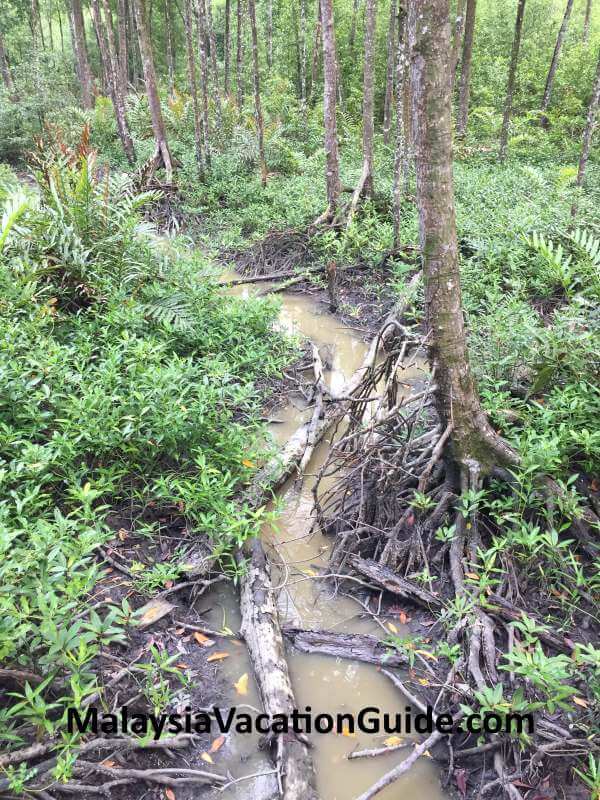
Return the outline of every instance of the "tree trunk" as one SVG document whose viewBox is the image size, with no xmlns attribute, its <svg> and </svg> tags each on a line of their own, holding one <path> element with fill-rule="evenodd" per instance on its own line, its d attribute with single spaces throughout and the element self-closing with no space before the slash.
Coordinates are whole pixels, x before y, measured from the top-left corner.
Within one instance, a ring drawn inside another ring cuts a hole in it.
<svg viewBox="0 0 600 800">
<path fill-rule="evenodd" d="M 506 96 L 503 115 L 503 119 L 501 132 L 499 156 L 502 162 L 506 157 L 509 130 L 517 69 L 521 38 L 522 27 L 526 0 L 518 0 L 517 13 L 514 34 L 510 59 Z"/>
<path fill-rule="evenodd" d="M 406 124 L 404 112 L 405 77 L 407 68 L 406 43 L 406 13 L 401 2 L 399 9 L 398 18 L 398 30 L 396 60 L 396 100 L 395 104 L 396 116 L 396 129 L 394 167 L 393 196 L 393 214 L 394 248 L 398 248 L 400 244 L 400 235 L 402 188 L 403 168 L 407 158 L 407 139 Z"/>
<path fill-rule="evenodd" d="M 328 208 L 330 214 L 335 215 L 338 205 L 341 188 L 340 183 L 336 112 L 337 67 L 333 10 L 333 0 L 321 0 L 321 11 L 323 30 L 324 97 L 324 125 L 325 131 L 324 138 L 326 158 L 326 177 Z"/>
<path fill-rule="evenodd" d="M 421 253 L 425 288 L 426 321 L 430 351 L 429 357 L 438 387 L 436 399 L 438 413 L 443 425 L 453 424 L 452 447 L 454 459 L 464 466 L 474 462 L 484 471 L 489 471 L 500 461 L 514 464 L 517 456 L 493 431 L 481 407 L 474 379 L 470 367 L 462 306 L 453 192 L 449 0 L 428 0 L 427 4 L 410 2 L 408 19 L 411 59 L 411 86 Z"/>
<path fill-rule="evenodd" d="M 207 38 L 206 37 L 205 20 L 203 12 L 204 6 L 202 0 L 195 0 L 195 4 L 194 9 L 196 14 L 197 32 L 198 49 L 200 60 L 201 89 L 203 126 L 205 131 L 206 155 L 206 161 L 209 166 L 211 161 L 209 143 L 210 134 L 209 119 L 208 89 L 209 83 L 209 72 L 206 45 Z"/>
<path fill-rule="evenodd" d="M 129 44 L 129 50 L 131 54 L 131 78 L 133 86 L 137 88 L 139 84 L 140 80 L 141 57 L 139 53 L 139 47 L 135 14 L 133 7 L 133 0 L 126 0 L 128 7 L 129 16 L 128 20 L 129 24 L 128 26 L 130 39 Z"/>
<path fill-rule="evenodd" d="M 271 70 L 273 65 L 273 0 L 267 0 L 267 61 L 268 69 Z"/>
<path fill-rule="evenodd" d="M 126 96 L 129 82 L 128 77 L 128 59 L 127 24 L 127 9 L 125 0 L 117 0 L 117 19 L 118 41 L 118 64 L 121 88 L 124 96 Z"/>
<path fill-rule="evenodd" d="M 61 48 L 61 52 L 64 56 L 65 51 L 65 47 L 64 38 L 63 27 L 62 16 L 60 8 L 57 13 L 59 31 L 59 35 Z"/>
<path fill-rule="evenodd" d="M 354 57 L 354 51 L 356 38 L 357 22 L 360 0 L 353 0 L 352 13 L 348 44 L 350 61 L 352 62 Z"/>
<path fill-rule="evenodd" d="M 243 50 L 243 0 L 237 0 L 237 18 L 236 41 L 236 97 L 238 109 L 242 109 L 244 102 Z"/>
<path fill-rule="evenodd" d="M 583 137 L 582 149 L 579 162 L 576 186 L 579 188 L 583 186 L 588 159 L 597 116 L 598 107 L 600 103 L 600 53 L 599 55 L 598 64 L 587 116 L 586 124 Z M 571 210 L 572 217 L 575 217 L 577 212 L 577 203 L 574 203 Z"/>
<path fill-rule="evenodd" d="M 306 119 L 307 83 L 307 43 L 306 6 L 306 0 L 300 0 L 300 91 L 300 98 L 303 117 Z"/>
<path fill-rule="evenodd" d="M 310 94 L 311 102 L 313 101 L 316 93 L 316 86 L 318 77 L 319 61 L 321 50 L 322 21 L 320 0 L 317 0 L 317 12 L 313 47 L 311 71 L 311 77 Z"/>
<path fill-rule="evenodd" d="M 222 113 L 220 89 L 220 82 L 218 69 L 216 45 L 216 40 L 213 23 L 212 12 L 212 0 L 199 0 L 200 4 L 206 2 L 205 15 L 206 29 L 208 37 L 210 57 L 213 75 L 213 88 L 217 122 L 220 129 L 222 118 Z"/>
<path fill-rule="evenodd" d="M 168 86 L 169 96 L 173 99 L 175 90 L 175 72 L 172 27 L 171 10 L 170 8 L 171 0 L 164 0 L 165 29 L 166 43 L 166 52 L 168 76 Z"/>
<path fill-rule="evenodd" d="M 375 66 L 374 61 L 376 18 L 376 0 L 366 0 L 364 44 L 363 100 L 363 177 L 361 181 L 363 185 L 362 193 L 366 196 L 373 196 L 373 154 L 374 132 L 374 74 Z"/>
<path fill-rule="evenodd" d="M 206 134 L 203 123 L 198 96 L 195 58 L 193 42 L 193 21 L 191 5 L 192 0 L 185 0 L 184 15 L 184 24 L 185 28 L 187 63 L 189 87 L 192 100 L 194 119 L 195 149 L 198 168 L 200 178 L 203 179 L 205 172 L 205 152 L 209 148 L 205 148 L 206 142 Z"/>
<path fill-rule="evenodd" d="M 270 568 L 260 541 L 256 540 L 251 544 L 251 556 L 247 571 L 243 572 L 241 579 L 240 605 L 242 614 L 241 631 L 251 659 L 264 711 L 270 717 L 283 714 L 289 716 L 297 706 L 293 691 L 288 669 L 277 607 L 270 575 Z M 281 792 L 277 794 L 284 800 L 318 800 L 314 787 L 314 774 L 310 750 L 304 736 L 275 734 L 272 750 L 281 780 Z M 255 0 L 249 0 L 249 5 L 253 5 Z"/>
<path fill-rule="evenodd" d="M 583 29 L 583 42 L 587 43 L 589 39 L 590 24 L 592 4 L 592 0 L 587 0 L 586 5 L 584 20 Z"/>
<path fill-rule="evenodd" d="M 224 89 L 225 97 L 229 97 L 230 93 L 230 70 L 231 48 L 231 0 L 225 0 L 225 16 L 224 39 Z"/>
<path fill-rule="evenodd" d="M 117 125 L 118 133 L 125 153 L 130 164 L 135 163 L 135 152 L 125 113 L 125 105 L 119 78 L 119 69 L 116 55 L 113 31 L 108 0 L 102 0 L 102 5 L 104 12 L 104 20 L 99 0 L 91 0 L 91 12 L 100 50 L 100 54 L 106 77 L 109 94 L 113 104 Z"/>
<path fill-rule="evenodd" d="M 452 83 L 455 83 L 459 60 L 462 38 L 464 27 L 465 10 L 466 0 L 457 0 L 457 4 L 455 21 L 453 29 L 452 52 L 453 53 L 452 62 Z"/>
<path fill-rule="evenodd" d="M 390 17 L 387 38 L 387 46 L 386 79 L 383 114 L 383 139 L 385 144 L 389 143 L 392 118 L 393 99 L 394 87 L 394 69 L 396 50 L 395 44 L 396 38 L 395 32 L 397 13 L 397 0 L 391 0 L 390 7 Z"/>
<path fill-rule="evenodd" d="M 540 121 L 543 127 L 548 127 L 548 119 L 546 115 L 550 102 L 559 59 L 562 46 L 566 33 L 573 4 L 573 0 L 567 0 L 564 14 L 555 45 L 551 62 L 545 85 L 541 109 L 542 113 Z"/>
<path fill-rule="evenodd" d="M 168 146 L 165 127 L 160 104 L 153 56 L 146 15 L 145 0 L 132 0 L 134 8 L 142 65 L 156 146 L 154 161 L 157 168 L 161 163 L 165 168 L 166 183 L 172 183 L 173 169 L 171 156 Z"/>
<path fill-rule="evenodd" d="M 74 37 L 73 43 L 77 64 L 77 68 L 81 85 L 82 95 L 82 101 L 84 108 L 89 109 L 93 107 L 94 103 L 91 72 L 87 54 L 84 21 L 81 4 L 81 0 L 71 0 L 71 13 Z"/>
<path fill-rule="evenodd" d="M 470 87 L 470 79 L 474 31 L 476 11 L 476 0 L 467 0 L 461 69 L 461 75 L 459 93 L 459 104 L 457 124 L 457 135 L 463 137 L 466 135 L 469 105 Z"/>
<path fill-rule="evenodd" d="M 255 0 L 248 0 L 248 7 L 251 29 L 253 64 L 253 78 L 256 122 L 259 156 L 261 179 L 262 187 L 266 186 L 267 180 L 267 170 L 265 158 L 264 143 L 264 127 L 260 94 L 260 72 L 255 4 Z"/>
<path fill-rule="evenodd" d="M 48 23 L 48 36 L 51 53 L 54 51 L 54 39 L 53 35 L 52 16 L 49 12 L 47 17 Z"/>
<path fill-rule="evenodd" d="M 13 80 L 5 49 L 3 36 L 0 30 L 0 69 L 5 87 L 11 100 L 15 101 L 18 99 Z"/>
</svg>

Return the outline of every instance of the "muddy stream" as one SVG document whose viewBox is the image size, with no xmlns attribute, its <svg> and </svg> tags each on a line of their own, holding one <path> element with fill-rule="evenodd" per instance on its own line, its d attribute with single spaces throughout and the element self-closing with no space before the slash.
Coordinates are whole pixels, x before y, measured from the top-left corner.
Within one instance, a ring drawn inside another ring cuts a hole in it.
<svg viewBox="0 0 600 800">
<path fill-rule="evenodd" d="M 273 580 L 277 590 L 282 625 L 288 624 L 346 632 L 369 633 L 384 639 L 385 632 L 352 598 L 339 594 L 333 597 L 329 582 L 313 579 L 327 564 L 331 541 L 318 532 L 311 531 L 314 477 L 326 457 L 329 445 L 327 437 L 315 451 L 301 486 L 291 482 L 282 488 L 283 510 L 274 526 L 265 526 L 262 534 L 264 544 L 274 565 Z M 300 654 L 288 650 L 288 660 L 298 708 L 312 707 L 313 716 L 319 713 L 356 713 L 368 705 L 393 713 L 402 711 L 407 704 L 399 691 L 375 666 L 326 656 Z M 346 755 L 353 750 L 382 746 L 389 733 L 348 735 L 331 733 L 311 735 L 318 793 L 322 800 L 353 800 L 409 753 L 408 749 L 371 759 L 347 760 Z M 282 328 L 308 338 L 320 347 L 327 346 L 332 366 L 324 377 L 333 389 L 339 389 L 360 365 L 367 346 L 357 333 L 327 312 L 324 305 L 307 295 L 283 294 L 279 323 Z M 381 800 L 444 800 L 434 761 L 422 757 L 407 775 L 380 794 Z M 265 754 L 258 750 L 258 736 L 233 733 L 218 760 L 235 777 L 272 770 Z M 232 696 L 229 701 L 245 711 L 260 710 L 260 701 L 252 676 L 252 667 L 243 647 L 228 647 L 233 657 L 222 661 L 220 671 L 224 681 L 232 685 L 245 672 L 250 676 L 248 694 L 244 697 Z M 238 629 L 240 622 L 238 602 L 234 589 L 226 585 L 203 599 L 210 610 L 205 618 L 212 627 Z M 283 444 L 310 414 L 294 395 L 289 404 L 274 413 L 278 421 L 270 426 L 276 442 Z M 272 797 L 276 788 L 273 774 L 242 782 L 215 796 L 261 800 Z M 405 373 L 406 391 L 423 378 L 423 369 L 417 365 Z M 231 291 L 247 297 L 254 287 L 235 287 Z M 399 622 L 393 620 L 400 636 L 405 632 Z"/>
</svg>

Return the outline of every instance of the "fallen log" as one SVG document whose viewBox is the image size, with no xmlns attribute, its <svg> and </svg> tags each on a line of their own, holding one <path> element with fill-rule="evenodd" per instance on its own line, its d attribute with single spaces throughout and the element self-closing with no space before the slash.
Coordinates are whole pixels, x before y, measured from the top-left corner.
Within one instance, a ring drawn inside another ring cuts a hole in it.
<svg viewBox="0 0 600 800">
<path fill-rule="evenodd" d="M 391 649 L 376 637 L 363 634 L 338 633 L 322 630 L 308 630 L 286 626 L 283 631 L 284 635 L 296 649 L 303 653 L 328 655 L 333 657 L 357 660 L 362 662 L 391 667 L 404 666 L 408 663 L 406 657 L 400 653 Z"/>
<path fill-rule="evenodd" d="M 293 278 L 299 275 L 298 269 L 289 271 L 251 276 L 220 282 L 217 286 L 227 288 L 242 285 L 266 282 L 272 281 L 277 282 L 289 278 Z M 322 265 L 309 266 L 302 267 L 302 277 L 305 278 L 307 273 L 322 271 L 323 269 Z"/>
<path fill-rule="evenodd" d="M 240 602 L 242 617 L 241 632 L 246 644 L 253 666 L 264 711 L 270 716 L 282 714 L 290 716 L 296 705 L 286 659 L 276 603 L 270 575 L 270 566 L 260 541 L 254 540 L 251 547 L 251 559 L 241 580 Z M 279 778 L 280 796 L 285 800 L 316 800 L 317 796 L 314 786 L 314 770 L 308 744 L 304 737 L 288 734 L 273 734 L 271 745 Z"/>
<path fill-rule="evenodd" d="M 358 556 L 351 556 L 350 563 L 354 569 L 364 576 L 375 582 L 379 586 L 399 597 L 410 600 L 420 605 L 427 607 L 441 605 L 441 600 L 429 591 L 397 575 L 390 569 L 372 560 L 364 559 Z"/>
</svg>

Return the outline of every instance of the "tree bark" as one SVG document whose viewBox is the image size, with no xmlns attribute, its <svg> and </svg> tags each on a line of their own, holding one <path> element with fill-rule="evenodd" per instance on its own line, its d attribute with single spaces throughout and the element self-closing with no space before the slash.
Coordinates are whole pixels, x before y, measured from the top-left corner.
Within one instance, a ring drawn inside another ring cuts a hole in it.
<svg viewBox="0 0 600 800">
<path fill-rule="evenodd" d="M 267 180 L 267 169 L 265 157 L 264 142 L 264 125 L 261 105 L 260 88 L 260 70 L 258 46 L 258 37 L 256 19 L 255 0 L 248 0 L 248 7 L 251 29 L 253 64 L 253 79 L 256 123 L 261 179 L 262 187 L 266 186 Z"/>
<path fill-rule="evenodd" d="M 104 13 L 104 20 L 99 0 L 91 0 L 91 11 L 100 50 L 101 59 L 103 64 L 110 96 L 113 104 L 117 125 L 118 133 L 125 153 L 130 164 L 135 163 L 135 152 L 125 113 L 125 104 L 121 86 L 109 6 L 107 0 L 102 0 L 102 6 Z"/>
<path fill-rule="evenodd" d="M 321 0 L 321 11 L 323 31 L 324 96 L 324 115 L 326 166 L 326 177 L 328 208 L 330 214 L 335 215 L 338 205 L 341 188 L 340 183 L 336 112 L 337 69 L 333 10 L 333 0 Z"/>
<path fill-rule="evenodd" d="M 230 72 L 231 50 L 231 0 L 225 0 L 225 13 L 224 36 L 224 89 L 225 97 L 230 96 Z"/>
<path fill-rule="evenodd" d="M 582 149 L 579 162 L 576 184 L 578 188 L 582 188 L 585 177 L 585 173 L 590 151 L 592 139 L 596 123 L 597 114 L 600 101 L 600 53 L 591 97 L 588 109 L 586 124 L 583 136 Z M 575 217 L 577 212 L 577 203 L 574 203 L 571 210 L 572 217 Z"/>
<path fill-rule="evenodd" d="M 220 82 L 218 68 L 216 46 L 216 40 L 213 23 L 212 12 L 212 0 L 199 0 L 200 4 L 206 2 L 205 14 L 206 28 L 208 37 L 210 57 L 213 75 L 213 86 L 217 123 L 220 129 L 222 118 L 222 113 L 220 89 Z"/>
<path fill-rule="evenodd" d="M 206 33 L 204 12 L 204 6 L 202 0 L 195 0 L 194 10 L 196 16 L 198 49 L 200 61 L 201 89 L 201 95 L 202 103 L 201 105 L 206 147 L 205 151 L 207 165 L 210 166 L 211 160 L 209 142 L 210 135 L 208 93 L 209 79 L 209 72 L 206 45 L 207 40 Z"/>
<path fill-rule="evenodd" d="M 84 108 L 89 109 L 93 107 L 94 103 L 92 84 L 92 77 L 87 52 L 85 37 L 85 31 L 83 14 L 81 4 L 81 0 L 71 0 L 71 13 L 74 37 L 73 43 L 77 64 L 82 93 L 82 101 Z"/>
<path fill-rule="evenodd" d="M 590 25 L 591 14 L 592 4 L 592 0 L 587 0 L 586 5 L 584 20 L 583 29 L 583 42 L 587 43 L 589 39 Z"/>
<path fill-rule="evenodd" d="M 364 47 L 363 96 L 363 176 L 361 180 L 363 185 L 362 194 L 366 196 L 373 196 L 373 154 L 374 132 L 374 74 L 375 66 L 374 61 L 376 17 L 376 0 L 366 0 Z"/>
<path fill-rule="evenodd" d="M 273 65 L 273 0 L 267 0 L 267 65 L 269 70 L 271 70 Z"/>
<path fill-rule="evenodd" d="M 564 14 L 555 45 L 551 62 L 545 85 L 541 108 L 542 113 L 540 121 L 543 127 L 548 127 L 548 120 L 546 113 L 549 107 L 555 78 L 563 42 L 568 28 L 569 20 L 573 4 L 573 0 L 567 0 Z"/>
<path fill-rule="evenodd" d="M 405 78 L 407 69 L 406 42 L 406 13 L 401 1 L 398 16 L 398 30 L 396 60 L 396 126 L 393 191 L 393 214 L 394 248 L 399 248 L 400 242 L 401 207 L 402 195 L 402 179 L 404 171 L 404 166 L 407 162 L 407 139 L 406 122 L 404 112 Z"/>
<path fill-rule="evenodd" d="M 289 716 L 297 706 L 288 670 L 278 612 L 270 575 L 270 568 L 260 541 L 255 540 L 250 547 L 250 562 L 247 570 L 241 577 L 240 605 L 242 614 L 241 632 L 247 647 L 252 662 L 264 712 L 271 717 L 282 714 Z M 318 800 L 314 787 L 314 770 L 309 747 L 304 737 L 293 735 L 276 734 L 272 749 L 281 779 L 281 800 Z M 250 0 L 249 5 L 255 2 Z"/>
<path fill-rule="evenodd" d="M 465 10 L 466 0 L 457 0 L 457 4 L 455 21 L 453 29 L 452 52 L 453 53 L 452 64 L 452 81 L 454 86 L 459 60 L 464 24 Z"/>
<path fill-rule="evenodd" d="M 63 29 L 63 25 L 62 16 L 60 8 L 57 13 L 58 22 L 59 30 L 59 35 L 61 47 L 61 51 L 64 55 L 65 51 L 64 34 Z"/>
<path fill-rule="evenodd" d="M 172 183 L 173 171 L 172 160 L 167 141 L 166 132 L 160 104 L 153 56 L 146 15 L 145 0 L 132 0 L 134 8 L 139 45 L 146 88 L 146 92 L 148 99 L 156 148 L 154 158 L 155 166 L 163 165 L 165 170 L 165 177 L 168 184 Z"/>
<path fill-rule="evenodd" d="M 165 33 L 166 41 L 166 52 L 168 76 L 168 85 L 169 97 L 174 98 L 175 84 L 174 78 L 175 72 L 173 43 L 172 24 L 170 4 L 172 0 L 164 0 Z"/>
<path fill-rule="evenodd" d="M 206 133 L 204 129 L 203 120 L 198 97 L 196 69 L 193 40 L 193 21 L 191 5 L 192 0 L 185 0 L 184 15 L 184 24 L 185 28 L 187 63 L 189 87 L 192 101 L 194 120 L 195 149 L 197 165 L 200 179 L 204 179 L 205 171 Z"/>
<path fill-rule="evenodd" d="M 453 192 L 449 0 L 428 0 L 427 4 L 412 1 L 409 5 L 408 22 L 411 58 L 411 87 L 421 252 L 425 289 L 426 322 L 429 345 L 429 356 L 437 384 L 436 403 L 441 422 L 446 425 L 453 423 L 452 456 L 461 466 L 476 465 L 483 472 L 491 471 L 498 462 L 516 464 L 517 456 L 493 431 L 481 406 L 470 366 L 462 306 Z"/>
<path fill-rule="evenodd" d="M 406 656 L 399 652 L 390 652 L 390 648 L 383 643 L 380 638 L 371 635 L 333 632 L 325 630 L 307 630 L 291 627 L 283 628 L 283 633 L 296 649 L 303 653 L 327 655 L 336 658 L 341 658 L 389 667 L 405 666 L 407 662 Z"/>
<path fill-rule="evenodd" d="M 313 101 L 316 93 L 316 86 L 318 77 L 319 61 L 320 55 L 322 51 L 321 48 L 322 22 L 320 0 L 317 0 L 317 10 L 312 57 L 311 73 L 310 94 L 311 103 Z"/>
<path fill-rule="evenodd" d="M 470 79 L 474 31 L 476 11 L 476 0 L 467 0 L 463 46 L 462 52 L 461 75 L 459 91 L 459 103 L 457 125 L 457 135 L 463 138 L 466 134 L 468 117 L 470 90 Z"/>
<path fill-rule="evenodd" d="M 306 0 L 300 0 L 300 90 L 300 97 L 302 113 L 305 119 L 306 115 L 307 87 L 307 40 L 306 9 Z"/>
<path fill-rule="evenodd" d="M 128 53 L 127 30 L 127 9 L 125 0 L 117 0 L 117 16 L 118 38 L 118 62 L 120 78 L 120 82 L 123 94 L 126 95 L 129 81 L 128 78 L 128 64 L 129 58 Z"/>
<path fill-rule="evenodd" d="M 0 69 L 5 87 L 11 100 L 15 101 L 18 99 L 6 53 L 2 32 L 0 30 Z"/>
<path fill-rule="evenodd" d="M 509 130 L 517 70 L 525 5 L 526 0 L 518 0 L 517 12 L 508 75 L 507 89 L 504 108 L 499 151 L 500 160 L 502 161 L 506 158 Z"/>
<path fill-rule="evenodd" d="M 244 102 L 244 87 L 243 64 L 243 0 L 237 0 L 237 17 L 236 40 L 236 97 L 238 109 L 242 109 Z"/>
<path fill-rule="evenodd" d="M 354 57 L 354 51 L 356 38 L 357 22 L 360 0 L 353 0 L 351 23 L 350 27 L 348 45 L 350 61 L 352 62 Z"/>
<path fill-rule="evenodd" d="M 386 80 L 383 115 L 383 139 L 385 144 L 389 143 L 391 127 L 394 90 L 394 70 L 396 51 L 396 37 L 395 33 L 397 13 L 397 0 L 391 0 L 390 7 L 390 17 L 388 29 L 386 51 L 387 51 L 386 74 Z"/>
</svg>

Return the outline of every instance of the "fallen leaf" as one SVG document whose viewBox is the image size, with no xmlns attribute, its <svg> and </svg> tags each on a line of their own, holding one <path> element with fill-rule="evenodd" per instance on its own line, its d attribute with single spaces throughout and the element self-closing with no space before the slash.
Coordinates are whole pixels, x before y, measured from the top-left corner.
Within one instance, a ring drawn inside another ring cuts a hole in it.
<svg viewBox="0 0 600 800">
<path fill-rule="evenodd" d="M 255 468 L 256 466 L 257 465 L 250 460 L 248 459 L 243 459 L 242 462 L 243 465 L 248 468 Z"/>
<path fill-rule="evenodd" d="M 210 752 L 213 753 L 217 752 L 223 745 L 226 739 L 223 734 L 215 739 L 212 743 L 210 748 Z"/>
<path fill-rule="evenodd" d="M 102 760 L 101 765 L 108 768 L 113 768 L 118 766 L 115 761 L 109 759 L 104 761 L 103 762 Z"/>
<path fill-rule="evenodd" d="M 387 625 L 387 626 L 392 633 L 398 633 L 398 629 L 397 628 L 394 624 L 389 622 Z"/>
<path fill-rule="evenodd" d="M 424 686 L 429 686 L 430 684 L 428 680 L 424 678 L 419 678 L 417 679 L 420 684 Z"/>
<path fill-rule="evenodd" d="M 405 741 L 399 736 L 390 736 L 384 740 L 384 745 L 387 747 L 394 747 L 403 743 Z"/>
<path fill-rule="evenodd" d="M 399 620 L 402 625 L 406 625 L 410 619 L 407 614 L 403 611 L 402 610 L 399 614 Z"/>
<path fill-rule="evenodd" d="M 414 651 L 417 653 L 423 656 L 432 661 L 436 662 L 439 660 L 436 656 L 429 652 L 424 650 L 419 649 L 419 650 Z"/>
<path fill-rule="evenodd" d="M 465 769 L 457 769 L 454 771 L 454 775 L 457 787 L 464 798 L 467 793 L 467 773 Z"/>
<path fill-rule="evenodd" d="M 173 790 L 169 788 L 168 787 L 165 791 L 165 797 L 169 800 L 175 800 L 176 796 Z"/>
<path fill-rule="evenodd" d="M 126 529 L 122 528 L 118 530 L 118 535 L 119 539 L 123 542 L 128 536 L 128 532 Z"/>
<path fill-rule="evenodd" d="M 577 696 L 573 696 L 573 702 L 582 707 L 586 708 L 590 705 L 589 704 L 586 700 Z"/>
<path fill-rule="evenodd" d="M 161 619 L 171 612 L 175 607 L 174 605 L 165 600 L 156 599 L 150 601 L 138 611 L 139 617 L 138 627 L 142 630 Z"/>
<path fill-rule="evenodd" d="M 182 662 L 178 663 L 175 666 L 181 669 L 188 669 L 189 667 L 188 665 Z"/>
<path fill-rule="evenodd" d="M 194 632 L 193 636 L 197 643 L 204 647 L 210 647 L 214 645 L 214 641 L 200 632 Z"/>
<path fill-rule="evenodd" d="M 351 732 L 347 724 L 346 723 L 342 726 L 341 735 L 343 736 L 351 738 L 356 738 L 356 734 L 355 732 Z"/>
<path fill-rule="evenodd" d="M 466 571 L 465 576 L 470 578 L 473 580 L 479 580 L 479 575 L 473 572 L 467 572 Z"/>
<path fill-rule="evenodd" d="M 200 756 L 202 760 L 206 762 L 206 763 L 213 764 L 214 762 L 211 756 L 207 752 L 203 752 Z"/>
<path fill-rule="evenodd" d="M 211 655 L 207 658 L 207 662 L 212 662 L 222 660 L 228 657 L 229 657 L 230 654 L 226 652 L 216 652 Z"/>
<path fill-rule="evenodd" d="M 239 695 L 246 695 L 248 692 L 248 674 L 244 673 L 234 685 L 234 687 Z"/>
</svg>

